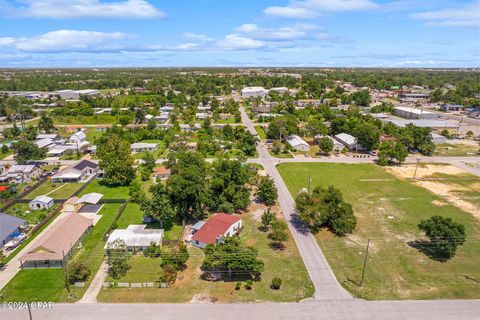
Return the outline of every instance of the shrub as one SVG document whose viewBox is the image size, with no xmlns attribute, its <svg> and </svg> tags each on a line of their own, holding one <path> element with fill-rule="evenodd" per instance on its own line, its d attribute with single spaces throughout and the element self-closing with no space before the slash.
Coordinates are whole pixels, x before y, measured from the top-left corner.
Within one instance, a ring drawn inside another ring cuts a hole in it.
<svg viewBox="0 0 480 320">
<path fill-rule="evenodd" d="M 247 290 L 251 290 L 253 286 L 253 280 L 249 279 L 248 279 L 245 284 L 245 287 Z"/>
<path fill-rule="evenodd" d="M 241 286 L 241 282 L 237 281 L 235 285 L 235 290 L 238 290 L 236 291 L 240 290 Z"/>
<path fill-rule="evenodd" d="M 271 288 L 275 290 L 281 289 L 280 288 L 282 283 L 282 279 L 277 277 L 276 277 L 272 279 Z"/>
<path fill-rule="evenodd" d="M 68 268 L 68 273 L 67 277 L 70 284 L 72 284 L 76 282 L 81 282 L 86 281 L 89 277 L 91 273 L 91 271 L 90 271 L 85 263 L 78 261 L 80 262 L 73 262 Z"/>
</svg>

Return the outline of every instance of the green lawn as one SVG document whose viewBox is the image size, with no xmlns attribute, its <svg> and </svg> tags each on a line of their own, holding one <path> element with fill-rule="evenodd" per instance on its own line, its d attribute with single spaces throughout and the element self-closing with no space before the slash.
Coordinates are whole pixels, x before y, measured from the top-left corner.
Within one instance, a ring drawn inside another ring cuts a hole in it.
<svg viewBox="0 0 480 320">
<path fill-rule="evenodd" d="M 46 301 L 51 302 L 61 302 L 64 296 L 65 286 L 63 269 L 21 269 L 1 292 L 3 295 L 3 301 L 20 302 Z"/>
<path fill-rule="evenodd" d="M 36 189 L 29 193 L 25 198 L 28 199 L 32 199 L 38 196 L 43 195 L 47 195 L 54 199 L 68 199 L 84 184 L 80 183 L 67 183 L 63 184 L 59 183 L 52 183 L 49 179 L 41 185 Z"/>
<path fill-rule="evenodd" d="M 42 210 L 32 211 L 29 207 L 29 203 L 17 203 L 8 209 L 6 213 L 11 215 L 16 216 L 25 220 L 30 224 L 37 224 L 43 220 L 49 212 L 53 211 L 59 205 L 55 205 L 51 208 L 47 210 Z M 29 211 L 29 213 L 25 212 Z"/>
<path fill-rule="evenodd" d="M 423 188 L 389 174 L 381 167 L 371 164 L 288 163 L 279 165 L 278 169 L 294 198 L 301 189 L 307 187 L 309 174 L 312 179 L 312 186 L 333 184 L 341 190 L 346 201 L 352 204 L 358 223 L 354 233 L 343 238 L 336 237 L 326 230 L 320 231 L 316 236 L 318 242 L 334 271 L 340 283 L 356 296 L 367 299 L 397 299 L 480 298 L 480 287 L 477 282 L 468 278 L 479 279 L 480 249 L 480 224 L 473 216 L 447 203 L 441 206 L 435 204 L 446 201 Z M 437 262 L 415 248 L 415 241 L 425 239 L 417 228 L 418 222 L 435 214 L 449 217 L 466 226 L 467 240 L 463 246 L 459 248 L 455 257 L 447 262 Z M 364 287 L 356 285 L 360 281 L 367 239 L 372 239 Z"/>
<path fill-rule="evenodd" d="M 149 282 L 153 282 L 157 281 L 162 272 L 162 268 L 160 267 L 161 259 L 159 258 L 150 258 L 146 257 L 141 253 L 133 255 L 129 261 L 131 268 L 124 277 L 122 277 L 119 279 L 113 279 L 110 275 L 106 281 L 109 282 L 127 282 L 132 283 Z"/>
<path fill-rule="evenodd" d="M 260 223 L 252 218 L 252 214 L 243 214 L 244 227 L 240 236 L 243 242 L 254 247 L 259 250 L 259 255 L 265 263 L 265 268 L 260 281 L 253 283 L 253 290 L 246 290 L 243 286 L 239 291 L 235 290 L 235 281 L 205 281 L 200 278 L 201 273 L 199 268 L 204 258 L 203 250 L 193 247 L 189 247 L 190 257 L 187 263 L 187 269 L 179 273 L 179 278 L 170 288 L 137 288 L 133 289 L 115 288 L 102 289 L 98 297 L 100 302 L 150 302 L 181 303 L 188 302 L 196 296 L 205 296 L 212 300 L 221 302 L 298 301 L 313 295 L 313 287 L 298 251 L 292 238 L 287 242 L 285 250 L 281 251 L 274 250 L 270 248 L 267 234 L 258 230 Z M 136 257 L 131 261 L 132 267 L 125 277 L 116 281 L 132 281 L 136 282 L 145 281 L 151 282 L 157 280 L 159 272 L 158 260 L 140 257 Z M 273 290 L 269 287 L 274 276 L 282 278 L 283 282 L 280 290 Z"/>
<path fill-rule="evenodd" d="M 260 139 L 266 139 L 266 134 L 262 126 L 256 126 L 254 127 Z"/>
<path fill-rule="evenodd" d="M 9 149 L 6 153 L 0 152 L 0 160 L 2 160 L 7 157 L 13 154 L 13 152 Z"/>
<path fill-rule="evenodd" d="M 479 155 L 480 150 L 480 146 L 476 146 L 464 144 L 438 144 L 440 145 L 436 145 L 436 148 L 434 154 L 436 156 L 472 156 Z"/>
<path fill-rule="evenodd" d="M 90 193 L 95 192 L 103 194 L 103 199 L 128 199 L 129 197 L 128 193 L 129 193 L 129 186 L 119 186 L 113 187 L 102 184 L 100 180 L 94 178 L 89 184 L 80 194 L 79 196 Z"/>
</svg>

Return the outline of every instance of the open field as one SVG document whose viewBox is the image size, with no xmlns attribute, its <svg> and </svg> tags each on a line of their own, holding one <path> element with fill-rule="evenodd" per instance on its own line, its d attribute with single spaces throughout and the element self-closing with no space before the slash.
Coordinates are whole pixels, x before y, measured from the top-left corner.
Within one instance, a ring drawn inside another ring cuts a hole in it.
<svg viewBox="0 0 480 320">
<path fill-rule="evenodd" d="M 477 145 L 477 146 L 469 144 L 439 144 L 438 146 L 437 144 L 434 154 L 436 156 L 471 156 L 478 155 L 479 149 L 480 151 L 480 146 Z"/>
<path fill-rule="evenodd" d="M 200 279 L 201 272 L 200 267 L 204 257 L 203 250 L 193 247 L 189 247 L 190 257 L 187 263 L 187 269 L 179 273 L 176 283 L 168 288 L 116 288 L 102 289 L 98 299 L 102 302 L 170 302 L 174 303 L 187 302 L 247 302 L 270 301 L 297 301 L 309 297 L 313 294 L 313 287 L 293 240 L 290 238 L 284 251 L 277 251 L 270 248 L 267 234 L 258 230 L 260 224 L 258 220 L 263 210 L 255 210 L 249 213 L 241 215 L 244 221 L 244 228 L 241 233 L 240 237 L 246 244 L 254 246 L 259 251 L 259 255 L 265 263 L 265 269 L 259 282 L 254 282 L 252 290 L 246 290 L 243 285 L 239 291 L 235 290 L 235 281 L 221 281 L 211 282 Z M 145 267 L 135 265 L 122 281 L 156 281 L 160 270 L 157 266 L 160 261 L 155 259 L 151 259 L 152 268 L 148 270 L 150 277 L 145 277 Z M 283 283 L 280 290 L 274 290 L 270 288 L 271 280 L 275 277 L 282 277 Z M 148 258 L 135 257 L 135 263 Z M 136 269 L 137 275 L 133 274 Z"/>
<path fill-rule="evenodd" d="M 47 180 L 37 188 L 28 194 L 24 199 L 33 199 L 38 196 L 43 195 L 47 195 L 54 199 L 67 199 L 73 195 L 83 184 L 79 183 L 68 183 L 60 184 L 62 183 L 56 184 L 53 183 L 49 180 Z"/>
<path fill-rule="evenodd" d="M 112 187 L 102 184 L 100 180 L 94 178 L 89 184 L 80 194 L 79 196 L 90 193 L 95 192 L 103 194 L 103 199 L 128 199 L 129 197 L 128 193 L 130 188 L 127 186 L 118 186 Z"/>
<path fill-rule="evenodd" d="M 320 185 L 334 185 L 342 191 L 346 201 L 352 204 L 358 221 L 357 227 L 353 234 L 340 238 L 325 230 L 321 230 L 316 236 L 318 242 L 341 284 L 356 296 L 367 299 L 422 299 L 455 298 L 480 298 L 480 287 L 477 281 L 480 277 L 478 266 L 480 262 L 480 222 L 471 215 L 452 205 L 440 196 L 410 182 L 388 173 L 381 167 L 371 164 L 288 163 L 280 165 L 278 169 L 294 198 L 302 188 L 307 187 L 310 174 L 312 179 L 312 187 Z M 425 239 L 417 228 L 418 222 L 435 214 L 451 218 L 466 226 L 467 238 L 465 244 L 458 249 L 455 257 L 446 262 L 440 262 L 432 259 L 420 251 L 422 247 L 416 241 Z M 371 241 L 364 286 L 359 287 L 367 240 Z"/>
</svg>

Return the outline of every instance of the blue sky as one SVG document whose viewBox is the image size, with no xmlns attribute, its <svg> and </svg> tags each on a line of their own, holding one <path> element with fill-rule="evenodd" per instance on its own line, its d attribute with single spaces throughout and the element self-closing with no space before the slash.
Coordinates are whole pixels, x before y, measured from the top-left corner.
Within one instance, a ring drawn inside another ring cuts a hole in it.
<svg viewBox="0 0 480 320">
<path fill-rule="evenodd" d="M 189 66 L 280 66 L 365 67 L 480 67 L 480 0 L 439 1 L 435 0 L 262 0 L 34 0 L 0 0 L 0 67 L 54 67 Z"/>
</svg>

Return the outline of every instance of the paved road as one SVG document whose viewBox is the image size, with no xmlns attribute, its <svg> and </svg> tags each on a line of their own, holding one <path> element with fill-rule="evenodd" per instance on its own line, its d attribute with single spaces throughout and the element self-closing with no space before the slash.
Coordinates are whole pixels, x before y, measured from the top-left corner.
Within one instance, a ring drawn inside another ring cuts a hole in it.
<svg viewBox="0 0 480 320">
<path fill-rule="evenodd" d="M 355 320 L 467 320 L 480 319 L 480 300 L 472 300 L 398 301 L 382 301 L 372 302 L 356 300 L 332 300 L 328 301 L 314 301 L 299 303 L 260 303 L 238 304 L 63 304 L 55 305 L 54 310 L 32 310 L 32 319 L 53 320 L 126 320 L 137 319 L 146 320 L 161 319 L 196 320 L 217 319 L 240 320 L 263 319 L 277 319 L 344 320 L 348 319 Z M 0 310 L 0 320 L 13 320 L 28 319 L 28 310 Z"/>
<path fill-rule="evenodd" d="M 257 150 L 259 154 L 259 161 L 263 166 L 266 172 L 273 178 L 278 189 L 279 204 L 285 217 L 289 224 L 289 227 L 303 260 L 315 288 L 314 298 L 318 300 L 341 299 L 352 299 L 352 297 L 338 282 L 326 260 L 315 239 L 306 226 L 301 223 L 296 216 L 294 208 L 294 201 L 291 195 L 278 172 L 275 166 L 278 160 L 271 157 L 263 144 L 260 141 L 257 145 Z M 253 125 L 242 106 L 241 111 L 242 121 L 251 133 L 254 134 L 255 130 Z"/>
</svg>

